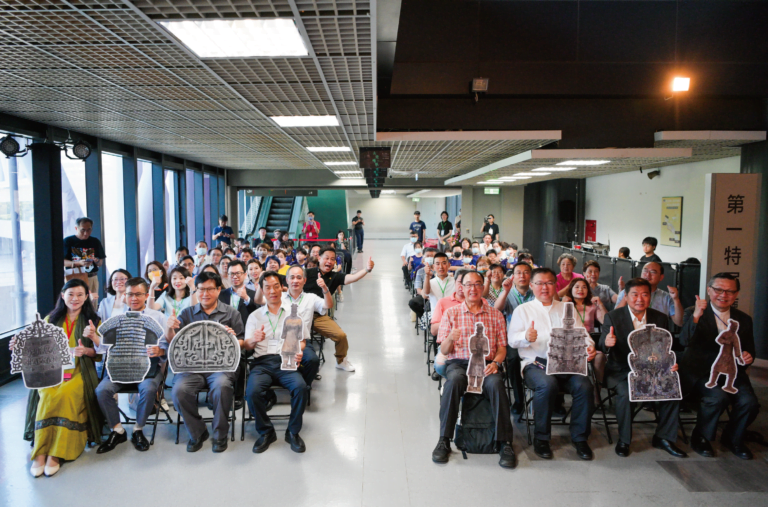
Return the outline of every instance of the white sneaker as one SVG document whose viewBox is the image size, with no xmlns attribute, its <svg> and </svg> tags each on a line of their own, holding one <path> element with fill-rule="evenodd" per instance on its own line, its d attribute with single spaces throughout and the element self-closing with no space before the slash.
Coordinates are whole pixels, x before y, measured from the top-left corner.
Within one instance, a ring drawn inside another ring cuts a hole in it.
<svg viewBox="0 0 768 507">
<path fill-rule="evenodd" d="M 343 302 L 344 300 L 343 293 L 341 292 L 337 292 L 336 297 L 336 301 L 339 302 Z"/>
<path fill-rule="evenodd" d="M 416 322 L 417 320 L 417 314 L 413 311 L 411 311 L 410 318 L 411 322 Z"/>
<path fill-rule="evenodd" d="M 355 370 L 354 366 L 345 358 L 341 363 L 336 363 L 336 368 L 345 371 L 350 372 L 354 372 Z"/>
<path fill-rule="evenodd" d="M 169 411 L 170 409 L 165 399 L 163 398 L 160 403 L 161 407 L 166 411 Z"/>
</svg>

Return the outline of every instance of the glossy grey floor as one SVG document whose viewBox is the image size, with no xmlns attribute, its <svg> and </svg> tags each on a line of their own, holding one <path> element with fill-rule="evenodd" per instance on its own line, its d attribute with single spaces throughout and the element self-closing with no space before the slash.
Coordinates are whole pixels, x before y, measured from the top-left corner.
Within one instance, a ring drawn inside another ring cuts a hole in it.
<svg viewBox="0 0 768 507">
<path fill-rule="evenodd" d="M 755 505 L 768 501 L 764 485 L 768 480 L 765 449 L 752 444 L 757 459 L 743 463 L 716 445 L 718 457 L 709 461 L 694 455 L 686 460 L 676 460 L 650 446 L 651 425 L 637 425 L 630 458 L 618 458 L 606 440 L 603 424 L 594 424 L 590 443 L 595 451 L 595 461 L 579 462 L 570 444 L 566 427 L 554 427 L 555 460 L 545 462 L 535 457 L 525 441 L 525 427 L 517 423 L 515 441 L 519 464 L 515 471 L 500 469 L 497 455 L 470 455 L 466 461 L 455 450 L 446 466 L 433 465 L 430 455 L 438 437 L 438 386 L 428 376 L 420 337 L 416 335 L 407 309 L 408 294 L 403 288 L 399 257 L 400 241 L 366 241 L 365 254 L 354 260 L 357 266 L 372 255 L 377 263 L 373 273 L 345 290 L 345 302 L 339 305 L 338 320 L 350 337 L 349 357 L 358 370 L 349 374 L 333 368 L 333 343 L 325 344 L 329 362 L 321 368 L 322 380 L 316 383 L 301 433 L 307 444 L 306 454 L 294 454 L 282 437 L 286 422 L 275 422 L 280 438 L 262 455 L 250 452 L 256 433 L 251 422 L 244 443 L 237 439 L 224 454 L 212 454 L 209 442 L 198 454 L 185 453 L 187 437 L 183 430 L 180 445 L 174 445 L 175 427 L 161 424 L 154 447 L 146 453 L 137 453 L 128 442 L 107 455 L 98 455 L 90 448 L 76 461 L 66 464 L 55 478 L 33 479 L 28 472 L 30 446 L 22 440 L 26 392 L 20 380 L 0 388 L 0 504 L 17 506 L 38 505 L 77 506 L 92 505 L 131 506 L 168 502 L 173 505 L 353 505 L 412 506 L 506 504 L 546 506 L 593 505 L 628 506 L 669 505 Z M 768 434 L 765 414 L 752 427 Z M 756 388 L 765 406 L 768 393 L 762 385 Z M 275 407 L 273 413 L 287 413 L 285 404 Z"/>
</svg>

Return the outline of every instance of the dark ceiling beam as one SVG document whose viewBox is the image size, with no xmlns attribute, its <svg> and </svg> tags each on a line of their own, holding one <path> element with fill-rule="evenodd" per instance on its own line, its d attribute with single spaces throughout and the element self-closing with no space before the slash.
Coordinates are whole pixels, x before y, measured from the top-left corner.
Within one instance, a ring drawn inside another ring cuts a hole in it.
<svg viewBox="0 0 768 507">
<path fill-rule="evenodd" d="M 288 188 L 356 188 L 361 189 L 367 187 L 366 181 L 362 179 L 342 179 L 338 178 L 328 171 L 311 169 L 307 170 L 227 170 L 227 184 L 235 187 Z M 383 189 L 394 188 L 453 188 L 444 186 L 445 178 L 421 178 L 417 181 L 412 178 L 388 178 L 385 182 Z M 455 188 L 460 188 L 460 185 L 454 185 Z"/>
</svg>

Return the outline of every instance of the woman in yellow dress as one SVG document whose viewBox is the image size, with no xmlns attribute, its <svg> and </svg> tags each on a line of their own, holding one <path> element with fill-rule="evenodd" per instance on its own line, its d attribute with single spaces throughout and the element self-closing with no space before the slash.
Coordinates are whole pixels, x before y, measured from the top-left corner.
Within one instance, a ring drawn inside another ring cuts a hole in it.
<svg viewBox="0 0 768 507">
<path fill-rule="evenodd" d="M 69 346 L 74 348 L 75 368 L 64 371 L 65 381 L 58 386 L 30 391 L 28 402 L 24 440 L 34 441 L 31 472 L 35 478 L 44 474 L 49 477 L 57 473 L 62 461 L 72 461 L 82 453 L 88 441 L 100 442 L 104 421 L 94 392 L 99 382 L 94 362 L 101 360 L 94 350 L 94 343 L 85 334 L 91 335 L 89 322 L 98 327 L 99 319 L 90 302 L 88 286 L 84 281 L 75 278 L 64 285 L 55 309 L 46 317 L 46 321 L 63 328 L 69 339 Z"/>
</svg>

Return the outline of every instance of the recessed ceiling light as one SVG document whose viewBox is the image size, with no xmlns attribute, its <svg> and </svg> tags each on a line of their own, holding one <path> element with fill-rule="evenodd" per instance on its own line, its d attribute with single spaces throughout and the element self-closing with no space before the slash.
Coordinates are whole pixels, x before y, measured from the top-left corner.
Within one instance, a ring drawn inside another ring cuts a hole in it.
<svg viewBox="0 0 768 507">
<path fill-rule="evenodd" d="M 529 178 L 533 176 L 541 176 L 547 174 L 545 173 L 540 172 L 534 173 L 530 172 L 521 172 L 514 175 L 512 176 L 517 177 L 527 177 Z"/>
<path fill-rule="evenodd" d="M 326 115 L 324 116 L 272 116 L 271 119 L 277 123 L 281 127 L 310 127 L 333 126 L 339 126 L 338 118 L 333 115 Z"/>
<path fill-rule="evenodd" d="M 397 194 L 397 191 L 395 190 L 381 190 L 380 196 L 381 195 L 392 195 Z"/>
<path fill-rule="evenodd" d="M 362 175 L 358 174 L 359 175 L 346 175 L 338 173 L 335 173 L 339 178 L 344 179 L 363 179 Z"/>
<path fill-rule="evenodd" d="M 544 167 L 540 168 L 537 168 L 532 170 L 532 172 L 562 172 L 575 170 L 578 168 L 574 167 Z"/>
<path fill-rule="evenodd" d="M 311 152 L 347 152 L 351 151 L 351 147 L 307 147 L 307 150 Z"/>
<path fill-rule="evenodd" d="M 567 161 L 561 162 L 555 165 L 562 166 L 566 165 L 571 166 L 593 166 L 606 164 L 610 163 L 610 160 L 571 160 Z"/>
<path fill-rule="evenodd" d="M 169 31 L 201 58 L 250 57 L 273 57 L 308 56 L 308 51 L 294 21 L 290 19 L 238 19 L 226 20 L 211 20 L 158 21 L 158 23 Z"/>
<path fill-rule="evenodd" d="M 688 91 L 690 84 L 690 78 L 684 77 L 674 77 L 672 85 L 672 90 L 676 92 L 683 91 Z"/>
<path fill-rule="evenodd" d="M 357 165 L 357 162 L 352 161 L 350 162 L 344 162 L 338 161 L 336 162 L 324 162 L 325 165 L 329 166 L 333 166 L 352 165 Z"/>
</svg>

